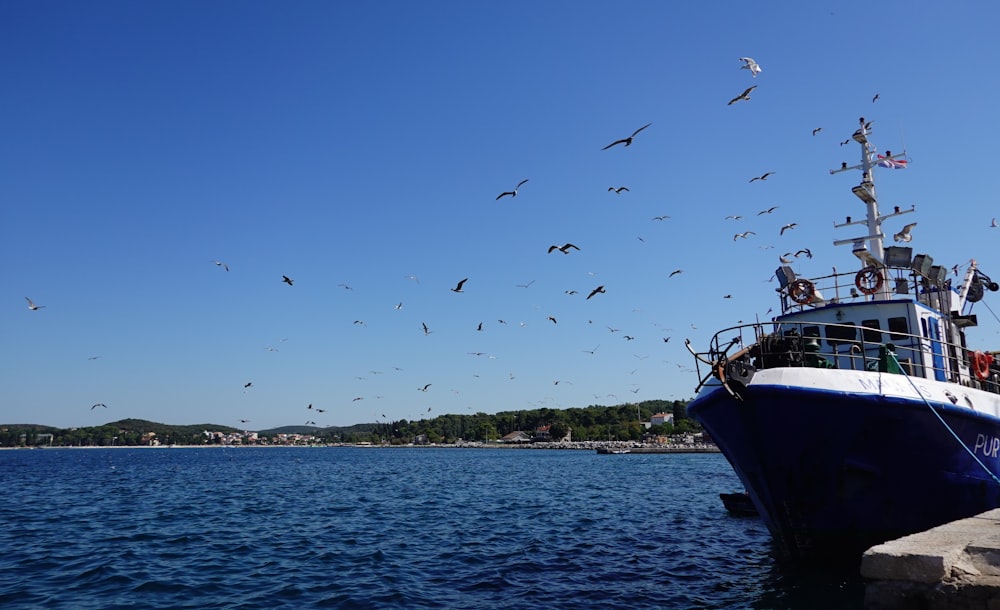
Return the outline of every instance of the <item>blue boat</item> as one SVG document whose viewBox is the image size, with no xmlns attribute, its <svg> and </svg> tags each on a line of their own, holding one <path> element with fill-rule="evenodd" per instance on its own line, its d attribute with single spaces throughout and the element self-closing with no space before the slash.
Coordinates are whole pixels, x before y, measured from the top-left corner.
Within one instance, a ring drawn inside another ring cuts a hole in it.
<svg viewBox="0 0 1000 610">
<path fill-rule="evenodd" d="M 879 211 L 873 177 L 879 169 L 905 167 L 905 154 L 878 153 L 869 141 L 870 129 L 863 118 L 853 138 L 861 147 L 860 163 L 831 170 L 831 174 L 860 170 L 861 182 L 851 190 L 866 206 L 866 218 L 835 224 L 835 228 L 852 227 L 862 236 L 835 241 L 834 245 L 850 245 L 860 265 L 842 274 L 835 269 L 824 277 L 798 277 L 789 265 L 776 269 L 781 314 L 768 321 L 727 328 L 716 333 L 705 350 L 687 344 L 698 366 L 697 398 L 688 405 L 689 415 L 702 424 L 734 469 L 773 538 L 775 552 L 786 559 L 827 560 L 859 559 L 864 550 L 876 544 L 1000 507 L 1000 365 L 993 360 L 997 353 L 969 348 L 965 334 L 978 325 L 972 309 L 988 292 L 1000 289 L 972 260 L 965 269 L 944 267 L 910 247 L 912 223 L 893 235 L 895 245 L 884 244 L 883 222 L 916 211 L 897 207 L 885 215 Z"/>
</svg>

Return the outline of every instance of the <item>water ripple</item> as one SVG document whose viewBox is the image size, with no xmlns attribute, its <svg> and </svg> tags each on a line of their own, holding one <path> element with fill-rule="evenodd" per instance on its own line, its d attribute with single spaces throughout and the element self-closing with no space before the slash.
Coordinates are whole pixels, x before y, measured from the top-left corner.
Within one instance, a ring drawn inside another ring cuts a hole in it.
<svg viewBox="0 0 1000 610">
<path fill-rule="evenodd" d="M 862 608 L 858 582 L 794 572 L 772 561 L 767 533 L 757 520 L 729 517 L 717 495 L 738 486 L 734 474 L 719 454 L 600 456 L 587 452 L 420 449 L 239 449 L 85 450 L 0 451 L 0 484 L 19 493 L 0 496 L 0 548 L 0 605 L 4 608 L 422 608 L 521 608 L 529 604 L 613 608 Z"/>
</svg>

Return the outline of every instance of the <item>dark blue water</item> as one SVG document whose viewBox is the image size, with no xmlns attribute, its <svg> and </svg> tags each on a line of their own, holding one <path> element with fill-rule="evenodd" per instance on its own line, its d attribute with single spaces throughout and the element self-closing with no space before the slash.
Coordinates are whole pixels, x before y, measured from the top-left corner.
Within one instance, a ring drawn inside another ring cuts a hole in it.
<svg viewBox="0 0 1000 610">
<path fill-rule="evenodd" d="M 784 566 L 771 559 L 769 535 L 757 519 L 728 516 L 717 494 L 739 488 L 738 480 L 720 454 L 602 455 L 587 451 L 461 449 L 261 448 L 170 449 L 60 449 L 0 451 L 0 608 L 522 608 L 540 605 L 557 608 L 862 608 L 863 591 L 857 578 Z"/>
</svg>

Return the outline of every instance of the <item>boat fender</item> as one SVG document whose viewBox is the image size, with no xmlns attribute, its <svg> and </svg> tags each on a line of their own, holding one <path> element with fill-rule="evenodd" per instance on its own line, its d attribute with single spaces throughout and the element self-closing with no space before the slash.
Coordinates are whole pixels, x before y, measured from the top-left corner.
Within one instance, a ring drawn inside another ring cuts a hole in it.
<svg viewBox="0 0 1000 610">
<path fill-rule="evenodd" d="M 884 277 L 878 268 L 874 266 L 869 266 L 862 269 L 856 274 L 855 283 L 859 291 L 866 295 L 871 295 L 879 291 L 883 285 L 884 281 Z"/>
<path fill-rule="evenodd" d="M 994 359 L 994 357 L 981 351 L 975 351 L 971 353 L 971 368 L 976 377 L 981 380 L 986 380 L 990 374 L 990 366 Z"/>
<path fill-rule="evenodd" d="M 789 294 L 793 301 L 799 304 L 808 304 L 813 298 L 815 294 L 815 288 L 813 283 L 805 279 L 798 279 L 789 284 Z"/>
</svg>

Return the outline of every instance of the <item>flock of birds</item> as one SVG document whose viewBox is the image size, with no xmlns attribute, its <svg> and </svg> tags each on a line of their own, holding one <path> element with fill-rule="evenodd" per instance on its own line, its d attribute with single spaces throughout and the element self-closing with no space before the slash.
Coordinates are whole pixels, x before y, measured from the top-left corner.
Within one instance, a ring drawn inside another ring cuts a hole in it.
<svg viewBox="0 0 1000 610">
<path fill-rule="evenodd" d="M 649 121 L 626 136 L 612 141 L 599 150 L 606 151 L 619 147 L 626 148 L 631 147 L 639 136 L 654 124 Z M 807 248 L 793 249 L 778 256 L 781 264 L 790 264 L 800 257 L 812 258 L 812 252 Z M 502 191 L 495 197 L 495 201 L 516 198 L 530 179 L 525 178 L 516 183 L 511 189 Z M 546 249 L 548 254 L 559 253 L 566 255 L 582 250 L 577 245 L 567 242 L 553 244 Z M 742 69 L 747 69 L 755 80 L 763 70 L 757 61 L 749 57 L 741 57 Z M 751 85 L 727 102 L 728 107 L 740 102 L 748 102 L 758 85 Z M 893 236 L 896 242 L 911 242 L 912 232 L 917 223 L 909 223 Z M 607 293 L 607 288 L 603 283 L 586 292 L 586 301 Z M 777 172 L 767 171 L 749 178 L 749 183 L 766 182 Z M 753 229 L 733 233 L 733 241 L 749 239 L 758 235 Z M 458 294 L 463 294 L 470 277 L 463 277 L 449 291 Z M 781 225 L 777 232 L 779 237 L 799 226 L 796 222 L 788 222 Z M 773 205 L 755 212 L 757 217 L 774 214 L 781 206 Z M 619 195 L 630 191 L 628 186 L 608 186 L 608 192 Z M 25 296 L 30 311 L 37 311 L 46 307 Z M 219 260 L 211 260 L 215 266 L 228 273 L 230 269 L 229 263 Z M 288 275 L 281 275 L 280 281 L 290 287 L 295 287 L 295 280 Z M 315 407 L 310 403 L 304 408 L 310 413 L 325 413 L 327 409 Z M 421 322 L 420 330 L 426 336 L 433 332 L 426 322 Z M 425 383 L 416 388 L 423 393 L 428 393 L 433 384 Z M 731 214 L 724 219 L 737 222 L 743 219 L 743 215 Z M 667 274 L 668 279 L 680 275 L 684 270 L 678 268 Z M 559 324 L 556 315 L 548 315 L 545 320 L 554 324 Z M 244 394 L 252 390 L 254 383 L 246 382 L 243 387 Z M 98 408 L 109 408 L 103 403 L 95 403 L 89 408 L 93 411 Z M 666 215 L 652 217 L 653 221 L 663 221 L 671 218 Z M 368 326 L 363 319 L 355 319 L 354 324 L 361 327 Z M 634 334 L 623 334 L 624 341 L 632 341 L 636 338 Z M 591 349 L 580 350 L 594 356 L 600 345 Z M 418 284 L 420 280 L 413 274 L 404 277 Z M 565 380 L 554 380 L 553 385 L 572 384 Z M 822 132 L 822 126 L 812 129 L 813 137 Z M 520 288 L 529 288 L 534 281 L 516 285 Z M 475 329 L 479 333 L 484 330 L 484 325 L 481 321 Z M 393 308 L 398 311 L 404 307 L 401 300 Z M 662 343 L 669 343 L 670 336 L 666 335 L 662 337 Z M 565 290 L 566 294 L 577 295 L 577 290 Z M 468 353 L 475 356 L 486 356 L 485 352 Z M 352 402 L 364 400 L 364 396 L 353 397 Z M 662 332 L 672 331 L 669 327 L 659 326 Z M 313 419 L 308 419 L 306 425 L 317 425 Z M 631 387 L 630 392 L 635 393 L 639 392 L 639 387 Z M 497 319 L 499 325 L 508 324 L 504 319 Z M 352 290 L 350 285 L 340 284 L 346 290 Z M 733 294 L 724 294 L 722 298 L 731 299 Z M 249 423 L 250 419 L 240 419 L 241 424 Z M 508 379 L 515 379 L 514 373 L 509 372 Z M 994 217 L 991 227 L 999 226 Z M 872 99 L 873 103 L 880 98 L 877 93 Z M 608 326 L 613 335 L 618 329 Z M 273 346 L 269 346 L 267 351 L 278 351 Z M 636 358 L 645 359 L 645 355 L 635 354 Z M 426 413 L 432 412 L 432 407 L 427 407 Z M 677 364 L 678 368 L 686 369 L 683 365 Z M 386 420 L 386 414 L 381 414 L 382 419 Z M 374 375 L 381 371 L 369 371 Z M 615 397 L 612 393 L 605 397 Z"/>
</svg>

